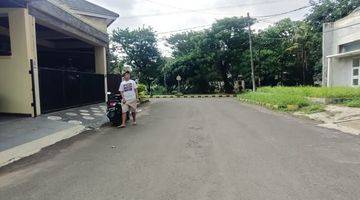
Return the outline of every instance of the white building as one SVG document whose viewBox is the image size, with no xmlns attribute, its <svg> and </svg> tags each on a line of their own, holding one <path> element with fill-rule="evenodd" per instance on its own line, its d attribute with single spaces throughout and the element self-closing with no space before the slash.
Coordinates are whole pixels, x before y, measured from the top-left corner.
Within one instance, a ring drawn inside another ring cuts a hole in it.
<svg viewBox="0 0 360 200">
<path fill-rule="evenodd" d="M 360 8 L 357 8 L 356 10 L 346 17 L 335 22 L 325 23 L 323 26 L 323 85 L 328 87 L 337 86 L 360 86 Z"/>
</svg>

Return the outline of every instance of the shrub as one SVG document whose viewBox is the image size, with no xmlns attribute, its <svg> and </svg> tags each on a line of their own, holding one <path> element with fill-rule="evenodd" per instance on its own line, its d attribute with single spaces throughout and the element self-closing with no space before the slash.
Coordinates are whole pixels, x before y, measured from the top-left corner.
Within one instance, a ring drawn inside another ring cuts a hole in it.
<svg viewBox="0 0 360 200">
<path fill-rule="evenodd" d="M 157 85 L 153 87 L 152 90 L 152 94 L 157 95 L 163 95 L 167 94 L 167 90 L 164 86 L 158 85 Z"/>
<path fill-rule="evenodd" d="M 141 92 L 145 92 L 145 94 L 148 94 L 146 89 L 146 85 L 142 84 L 138 84 L 138 89 L 137 87 L 139 94 L 139 96 Z"/>
<path fill-rule="evenodd" d="M 149 100 L 149 98 L 145 91 L 141 91 L 143 92 L 139 92 L 138 94 L 140 102 L 145 102 Z"/>
<path fill-rule="evenodd" d="M 149 98 L 147 94 L 148 94 L 146 90 L 146 85 L 142 84 L 138 84 L 138 95 L 140 102 L 145 102 L 149 100 Z"/>
</svg>

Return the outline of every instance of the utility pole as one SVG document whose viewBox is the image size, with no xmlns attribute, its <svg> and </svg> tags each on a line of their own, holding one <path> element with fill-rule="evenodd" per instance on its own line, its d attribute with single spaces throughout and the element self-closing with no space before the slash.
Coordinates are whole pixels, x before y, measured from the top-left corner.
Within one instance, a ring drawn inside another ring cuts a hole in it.
<svg viewBox="0 0 360 200">
<path fill-rule="evenodd" d="M 251 70 L 252 86 L 253 92 L 257 91 L 256 90 L 255 76 L 254 71 L 254 64 L 253 57 L 252 44 L 251 29 L 250 18 L 250 14 L 248 13 L 247 12 L 248 22 L 249 37 L 250 51 L 251 66 Z"/>
</svg>

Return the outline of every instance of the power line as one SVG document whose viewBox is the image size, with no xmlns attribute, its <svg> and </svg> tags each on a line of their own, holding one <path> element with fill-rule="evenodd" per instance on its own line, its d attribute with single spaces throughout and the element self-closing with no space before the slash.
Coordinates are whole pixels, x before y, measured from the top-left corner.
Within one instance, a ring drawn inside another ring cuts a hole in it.
<svg viewBox="0 0 360 200">
<path fill-rule="evenodd" d="M 203 25 L 191 27 L 187 28 L 171 30 L 169 31 L 156 33 L 159 35 L 164 34 L 166 34 L 178 32 L 190 30 L 200 28 L 209 27 L 213 25 L 211 24 L 206 24 L 208 25 Z M 292 10 L 281 13 L 269 15 L 263 16 L 253 16 L 257 18 L 272 16 L 280 16 L 286 14 L 287 14 L 301 10 L 311 6 L 305 6 Z M 258 21 L 266 22 L 267 23 L 272 23 L 265 20 L 267 19 L 258 19 Z"/>
<path fill-rule="evenodd" d="M 199 28 L 211 27 L 212 25 L 213 24 L 209 24 L 207 25 L 203 25 L 197 26 L 186 28 L 174 30 L 167 31 L 165 32 L 161 32 L 157 33 L 158 35 L 165 34 L 173 33 L 178 32 L 184 31 L 191 30 Z"/>
<path fill-rule="evenodd" d="M 157 16 L 170 15 L 186 13 L 197 13 L 203 11 L 213 10 L 222 9 L 232 8 L 250 6 L 257 5 L 262 4 L 260 5 L 275 3 L 282 1 L 284 0 L 274 0 L 272 1 L 262 2 L 252 3 L 248 3 L 233 5 L 222 6 L 210 8 L 196 9 L 188 10 L 188 9 L 181 11 L 174 12 L 170 12 L 156 13 L 139 15 L 127 16 L 121 17 L 121 19 L 142 18 L 147 17 L 153 17 Z"/>
<path fill-rule="evenodd" d="M 258 19 L 257 21 L 266 23 L 270 24 L 274 24 L 275 22 L 265 20 L 261 19 Z"/>
<path fill-rule="evenodd" d="M 283 15 L 288 14 L 295 12 L 311 7 L 311 5 L 306 5 L 308 6 L 305 6 L 292 10 L 276 14 L 267 15 L 259 16 L 253 16 L 256 18 L 271 18 Z"/>
</svg>

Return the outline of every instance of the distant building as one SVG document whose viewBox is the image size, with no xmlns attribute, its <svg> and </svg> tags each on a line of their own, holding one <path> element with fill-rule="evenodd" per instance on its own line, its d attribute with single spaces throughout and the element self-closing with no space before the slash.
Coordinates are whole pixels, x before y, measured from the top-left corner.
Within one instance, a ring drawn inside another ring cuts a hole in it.
<svg viewBox="0 0 360 200">
<path fill-rule="evenodd" d="M 352 86 L 356 87 L 360 85 L 360 8 L 357 8 L 356 10 L 346 17 L 335 22 L 329 23 L 325 23 L 323 26 L 323 76 L 322 78 L 324 86 L 332 87 L 335 86 Z"/>
<path fill-rule="evenodd" d="M 107 28 L 112 22 L 118 18 L 118 14 L 84 0 L 0 0 L 0 113 L 20 114 L 33 116 L 71 107 L 105 101 L 106 95 L 106 50 L 109 40 Z"/>
</svg>

